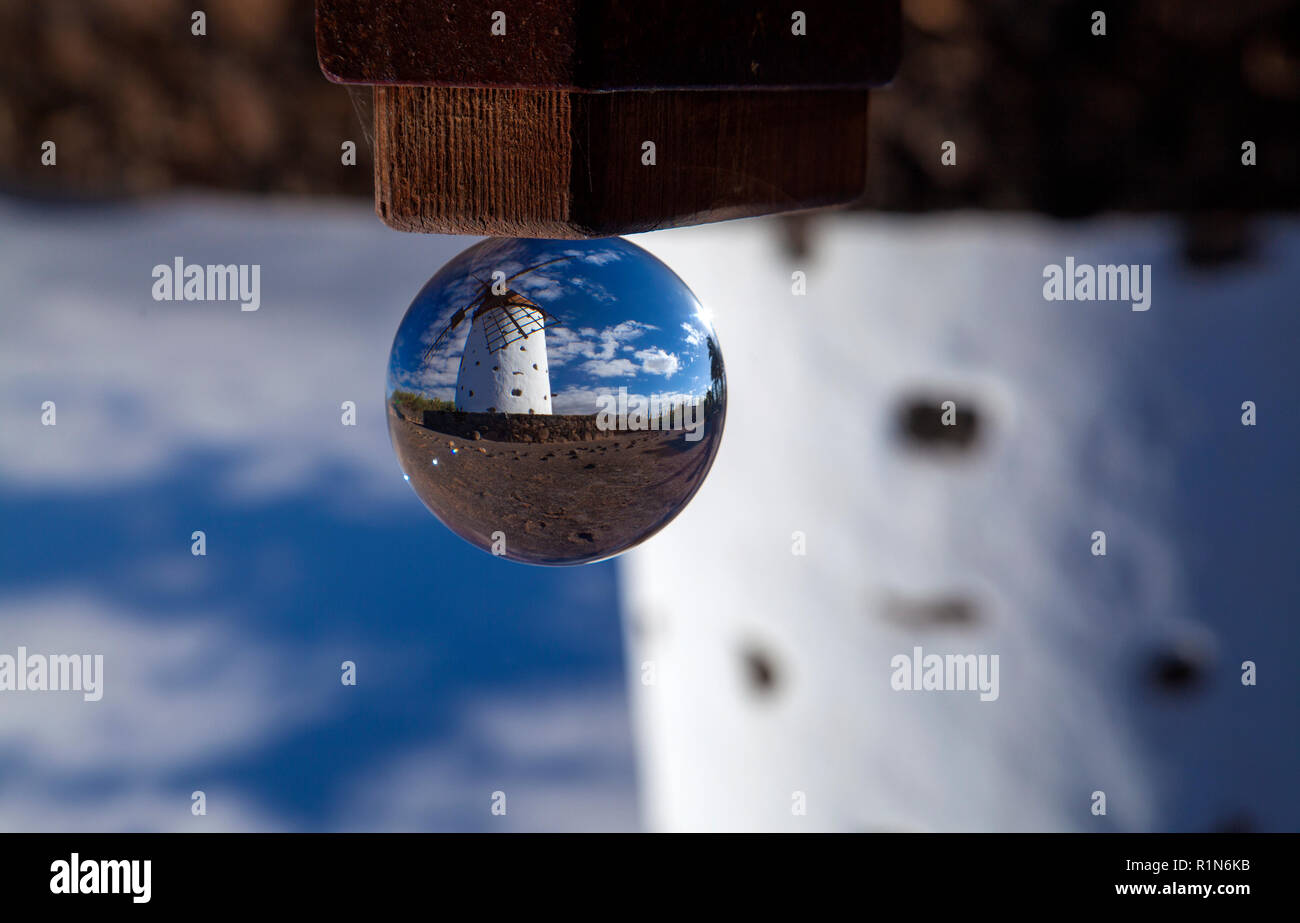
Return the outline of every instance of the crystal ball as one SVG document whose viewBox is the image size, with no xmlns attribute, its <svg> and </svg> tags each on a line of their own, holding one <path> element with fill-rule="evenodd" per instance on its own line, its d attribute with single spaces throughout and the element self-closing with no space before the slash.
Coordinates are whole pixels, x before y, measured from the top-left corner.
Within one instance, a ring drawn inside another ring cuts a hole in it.
<svg viewBox="0 0 1300 923">
<path fill-rule="evenodd" d="M 402 472 L 421 501 L 450 530 L 485 551 L 517 562 L 570 566 L 598 561 L 628 550 L 660 530 L 682 510 L 705 479 L 719 447 L 726 413 L 726 383 L 722 354 L 708 314 L 694 294 L 663 262 L 626 240 L 613 238 L 584 241 L 489 238 L 460 253 L 427 282 L 406 312 L 392 344 L 386 386 L 389 432 Z"/>
</svg>

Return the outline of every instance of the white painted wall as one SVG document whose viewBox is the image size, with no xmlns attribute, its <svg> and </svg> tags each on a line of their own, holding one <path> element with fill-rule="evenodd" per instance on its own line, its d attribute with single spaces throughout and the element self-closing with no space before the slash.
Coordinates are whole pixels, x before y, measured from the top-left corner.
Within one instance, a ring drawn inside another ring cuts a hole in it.
<svg viewBox="0 0 1300 923">
<path fill-rule="evenodd" d="M 1023 217 L 843 218 L 825 218 L 810 261 L 784 257 L 772 227 L 744 221 L 635 238 L 671 266 L 713 311 L 727 368 L 730 403 L 721 453 L 694 502 L 663 532 L 621 560 L 631 688 L 647 824 L 661 830 L 1205 830 L 1243 818 L 1256 829 L 1294 829 L 1296 801 L 1286 778 L 1297 773 L 1293 554 L 1291 471 L 1297 443 L 1286 417 L 1297 322 L 1287 295 L 1300 283 L 1300 268 L 1281 257 L 1300 245 L 1300 231 L 1285 225 L 1252 265 L 1214 274 L 1191 272 L 1179 262 L 1175 227 L 1152 220 L 1063 224 Z M 917 393 L 974 403 L 987 426 L 981 450 L 948 460 L 908 451 L 896 436 L 898 400 Z M 1048 303 L 1042 298 L 1043 268 L 1070 255 L 1080 262 L 1153 263 L 1153 301 L 1145 314 L 1116 303 Z M 934 653 L 998 653 L 1001 696 L 983 703 L 972 693 L 892 691 L 890 659 L 917 646 Z M 968 628 L 929 626 L 887 617 L 891 601 L 924 602 L 955 594 L 975 601 L 979 620 Z M 1162 693 L 1149 682 L 1150 658 L 1169 650 L 1193 650 L 1204 665 L 1203 683 L 1184 695 Z M 1269 428 L 1241 426 L 1240 403 L 1251 398 L 1274 404 Z M 745 658 L 758 653 L 773 670 L 771 689 L 758 691 Z M 1240 663 L 1256 659 L 1270 680 L 1243 688 Z M 1108 556 L 1092 556 L 1090 534 L 1108 534 Z M 807 296 L 790 294 L 794 270 L 807 272 Z M 1107 815 L 1092 815 L 1092 791 L 1107 795 Z M 806 534 L 807 554 L 792 555 L 794 532 Z M 807 815 L 792 813 L 798 792 L 806 799 Z"/>
</svg>

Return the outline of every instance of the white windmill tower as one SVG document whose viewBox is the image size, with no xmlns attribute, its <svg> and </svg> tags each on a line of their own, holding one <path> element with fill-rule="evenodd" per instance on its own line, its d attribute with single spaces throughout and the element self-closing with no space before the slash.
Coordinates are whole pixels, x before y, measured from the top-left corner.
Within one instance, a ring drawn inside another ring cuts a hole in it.
<svg viewBox="0 0 1300 923">
<path fill-rule="evenodd" d="M 505 286 L 509 282 L 543 267 L 570 258 L 562 256 L 525 269 L 503 280 L 488 282 L 481 280 L 478 295 L 467 305 L 457 310 L 426 352 L 426 361 L 468 316 L 472 321 L 459 367 L 455 397 L 457 411 L 551 415 L 551 394 L 545 334 L 545 328 L 556 323 L 555 318 L 526 296 Z"/>
</svg>

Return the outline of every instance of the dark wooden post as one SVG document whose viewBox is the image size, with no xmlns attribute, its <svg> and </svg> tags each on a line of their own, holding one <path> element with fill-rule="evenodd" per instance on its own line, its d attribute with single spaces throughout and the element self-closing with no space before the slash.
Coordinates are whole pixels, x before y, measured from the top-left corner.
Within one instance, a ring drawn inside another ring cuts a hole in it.
<svg viewBox="0 0 1300 923">
<path fill-rule="evenodd" d="M 515 0 L 317 0 L 317 44 L 322 70 L 332 81 L 374 85 L 376 206 L 386 224 L 405 231 L 546 237 L 593 237 L 849 203 L 862 197 L 866 171 L 868 87 L 887 82 L 898 65 L 899 0 L 792 0 L 782 3 L 723 0 Z"/>
</svg>

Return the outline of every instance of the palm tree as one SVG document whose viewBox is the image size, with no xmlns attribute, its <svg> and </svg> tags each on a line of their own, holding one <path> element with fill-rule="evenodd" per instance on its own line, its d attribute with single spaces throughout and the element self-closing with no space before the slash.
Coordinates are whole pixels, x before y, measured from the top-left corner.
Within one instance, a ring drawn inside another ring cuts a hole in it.
<svg viewBox="0 0 1300 923">
<path fill-rule="evenodd" d="M 710 373 L 712 384 L 705 399 L 712 398 L 707 402 L 716 407 L 720 406 L 724 399 L 725 385 L 725 369 L 720 350 L 713 337 L 706 337 L 706 345 L 710 360 Z"/>
</svg>

